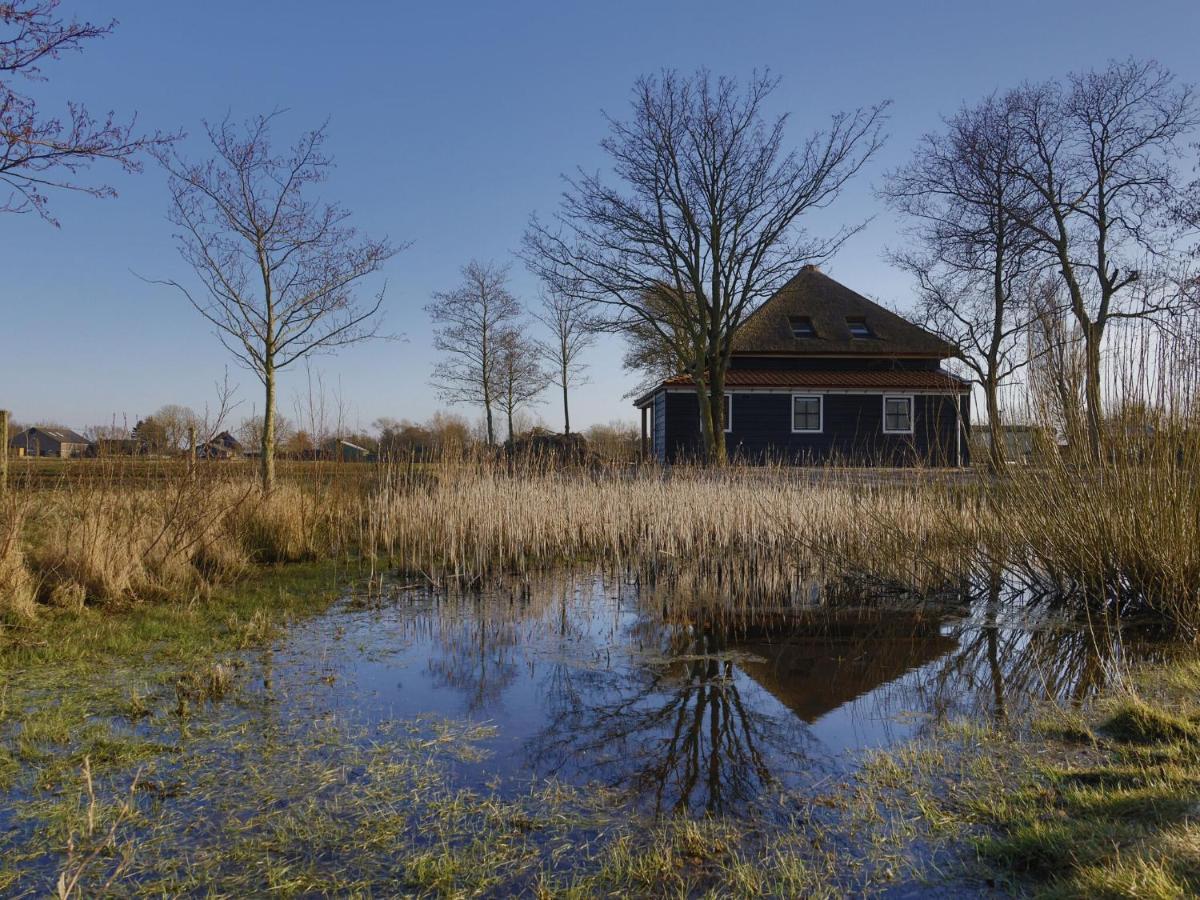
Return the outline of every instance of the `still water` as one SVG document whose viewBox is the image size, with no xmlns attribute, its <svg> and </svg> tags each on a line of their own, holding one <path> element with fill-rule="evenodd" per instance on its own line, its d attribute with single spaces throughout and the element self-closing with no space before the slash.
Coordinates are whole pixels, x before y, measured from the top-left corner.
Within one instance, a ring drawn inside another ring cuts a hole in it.
<svg viewBox="0 0 1200 900">
<path fill-rule="evenodd" d="M 429 713 L 495 725 L 487 760 L 460 769 L 467 782 L 551 777 L 620 790 L 647 810 L 735 813 L 766 791 L 806 789 L 852 775 L 867 750 L 886 748 L 928 733 L 939 722 L 958 717 L 1004 718 L 1041 699 L 1081 702 L 1102 684 L 1119 656 L 1158 652 L 1151 646 L 1131 649 L 1078 624 L 1059 621 L 1010 595 L 968 591 L 930 600 L 812 601 L 752 615 L 692 618 L 677 597 L 664 602 L 629 579 L 589 574 L 494 586 L 490 590 L 449 595 L 422 588 L 400 590 L 367 604 L 349 601 L 331 614 L 300 624 L 261 662 L 295 716 L 317 716 L 332 710 L 361 725 Z"/>
</svg>

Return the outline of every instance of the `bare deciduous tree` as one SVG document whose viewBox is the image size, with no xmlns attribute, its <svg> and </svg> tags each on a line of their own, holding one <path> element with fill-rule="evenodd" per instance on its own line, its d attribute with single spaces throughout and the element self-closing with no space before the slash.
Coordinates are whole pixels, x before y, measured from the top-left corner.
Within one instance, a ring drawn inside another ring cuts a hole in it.
<svg viewBox="0 0 1200 900">
<path fill-rule="evenodd" d="M 550 332 L 550 338 L 539 342 L 540 351 L 548 364 L 550 381 L 562 390 L 564 434 L 570 434 L 569 390 L 573 387 L 585 383 L 584 367 L 580 358 L 594 343 L 597 334 L 588 317 L 586 304 L 579 298 L 552 286 L 543 293 L 541 309 L 532 313 Z"/>
<path fill-rule="evenodd" d="M 515 439 L 514 418 L 518 412 L 538 402 L 538 397 L 551 381 L 542 367 L 537 345 L 525 338 L 519 328 L 509 327 L 498 334 L 496 345 L 496 370 L 500 404 L 506 416 L 508 440 L 511 444 Z"/>
<path fill-rule="evenodd" d="M 452 290 L 434 294 L 434 301 L 424 308 L 436 327 L 434 347 L 448 357 L 435 367 L 431 381 L 445 402 L 477 404 L 485 410 L 488 445 L 495 445 L 493 409 L 502 396 L 497 365 L 499 339 L 520 314 L 520 304 L 507 288 L 508 268 L 472 260 L 462 270 L 463 283 Z"/>
<path fill-rule="evenodd" d="M 1060 270 L 1069 306 L 1083 339 L 1088 438 L 1093 456 L 1101 453 L 1101 352 L 1106 326 L 1114 320 L 1153 317 L 1165 311 L 1159 292 L 1128 290 L 1139 278 L 1139 261 L 1163 252 L 1169 242 L 1161 227 L 1178 191 L 1173 163 L 1179 140 L 1195 125 L 1192 88 L 1178 85 L 1170 72 L 1156 63 L 1132 60 L 1111 63 L 1105 70 L 1071 74 L 1065 82 L 1025 85 L 1007 96 L 1018 146 L 1013 172 L 1033 190 L 1033 201 L 1012 209 L 1052 263 Z"/>
<path fill-rule="evenodd" d="M 65 118 L 43 113 L 36 100 L 15 89 L 15 79 L 42 80 L 41 66 L 67 52 L 81 50 L 86 42 L 110 34 L 116 23 L 97 24 L 63 19 L 58 12 L 59 0 L 0 0 L 0 181 L 9 192 L 0 198 L 0 212 L 35 212 L 54 225 L 58 223 L 49 215 L 47 191 L 56 189 L 82 192 L 99 197 L 116 195 L 112 186 L 88 185 L 77 180 L 78 174 L 98 160 L 111 160 L 128 172 L 141 171 L 139 156 L 143 151 L 160 148 L 175 138 L 158 132 L 144 137 L 135 133 L 135 121 L 119 122 L 111 112 L 97 120 L 80 104 L 68 103 Z"/>
<path fill-rule="evenodd" d="M 593 304 L 594 316 L 615 332 L 638 326 L 657 331 L 664 342 L 686 340 L 686 369 L 695 386 L 708 458 L 719 465 L 726 460 L 722 423 L 724 382 L 734 335 L 745 317 L 806 263 L 827 259 L 859 226 L 845 226 L 827 238 L 810 235 L 800 226 L 804 213 L 828 206 L 880 146 L 884 104 L 833 117 L 830 127 L 809 137 L 797 151 L 784 147 L 785 115 L 765 122 L 765 104 L 778 82 L 767 74 L 755 75 L 743 91 L 733 80 L 700 71 L 689 77 L 670 72 L 637 80 L 630 120 L 609 119 L 610 134 L 601 144 L 621 185 L 613 188 L 598 175 L 579 172 L 569 183 L 553 226 L 531 219 L 522 254 L 532 269 L 550 283 Z M 661 324 L 659 302 L 669 306 L 672 335 Z"/>
<path fill-rule="evenodd" d="M 924 135 L 910 163 L 890 175 L 883 193 L 893 206 L 917 220 L 910 230 L 918 249 L 889 254 L 894 262 L 917 279 L 921 319 L 928 328 L 952 344 L 984 394 L 990 432 L 990 464 L 997 470 L 1005 463 L 999 399 L 1000 386 L 1029 361 L 1022 339 L 1029 317 L 1026 292 L 1034 264 L 1030 234 L 1012 211 L 1027 206 L 1033 189 L 1013 172 L 1015 146 L 1009 112 L 1004 101 L 992 97 L 947 119 L 944 132 Z"/>
<path fill-rule="evenodd" d="M 160 408 L 150 417 L 162 427 L 164 447 L 168 452 L 174 452 L 184 448 L 192 428 L 196 428 L 198 433 L 202 425 L 202 418 L 188 407 L 176 404 L 169 404 Z"/>
<path fill-rule="evenodd" d="M 182 292 L 202 316 L 213 325 L 224 346 L 263 382 L 265 393 L 261 447 L 261 474 L 264 491 L 271 491 L 274 481 L 277 372 L 314 352 L 329 351 L 376 336 L 383 291 L 364 304 L 355 296 L 359 281 L 380 269 L 399 249 L 387 241 L 364 237 L 348 224 L 349 213 L 336 204 L 313 201 L 306 193 L 325 179 L 333 163 L 322 152 L 326 126 L 305 133 L 288 153 L 273 154 L 269 131 L 278 113 L 251 118 L 242 128 L 228 120 L 204 126 L 216 156 L 202 163 L 188 163 L 175 154 L 159 153 L 160 161 L 170 174 L 171 220 L 180 230 L 177 236 L 180 253 L 197 274 L 203 289 L 196 291 L 175 280 L 166 282 Z"/>
</svg>

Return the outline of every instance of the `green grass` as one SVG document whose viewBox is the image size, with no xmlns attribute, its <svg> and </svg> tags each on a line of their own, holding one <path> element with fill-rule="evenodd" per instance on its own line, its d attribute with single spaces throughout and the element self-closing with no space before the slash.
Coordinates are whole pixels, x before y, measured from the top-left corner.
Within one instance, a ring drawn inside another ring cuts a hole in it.
<svg viewBox="0 0 1200 900">
<path fill-rule="evenodd" d="M 1200 698 L 1200 667 L 1192 660 L 1141 672 L 1130 691 L 1107 697 L 1086 714 L 1055 711 L 1021 733 L 1011 727 L 1000 737 L 942 751 L 945 767 L 929 767 L 920 751 L 887 754 L 875 763 L 876 769 L 907 794 L 909 807 L 920 809 L 926 821 L 940 820 L 948 840 L 973 844 L 983 876 L 1014 891 L 1049 897 L 1103 898 L 1107 897 L 1174 898 L 1200 895 Z"/>
</svg>

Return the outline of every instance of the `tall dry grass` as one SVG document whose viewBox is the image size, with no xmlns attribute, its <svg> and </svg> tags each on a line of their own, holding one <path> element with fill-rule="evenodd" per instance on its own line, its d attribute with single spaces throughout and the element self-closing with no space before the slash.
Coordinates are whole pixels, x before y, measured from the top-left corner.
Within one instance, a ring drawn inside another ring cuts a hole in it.
<svg viewBox="0 0 1200 900">
<path fill-rule="evenodd" d="M 930 488 L 937 475 L 863 480 L 836 469 L 818 473 L 780 468 L 713 471 L 677 468 L 668 475 L 658 470 L 561 471 L 530 460 L 515 468 L 470 461 L 446 465 L 418 479 L 390 479 L 369 497 L 364 526 L 364 548 L 432 578 L 476 578 L 502 571 L 521 571 L 550 564 L 602 561 L 649 573 L 689 570 L 753 591 L 799 583 L 817 571 L 834 572 L 850 565 L 883 577 L 929 586 L 953 567 L 947 551 L 972 541 L 975 528 L 970 509 L 955 490 Z"/>
<path fill-rule="evenodd" d="M 1183 427 L 1148 429 L 1138 425 L 1102 460 L 1082 460 L 1054 452 L 1000 476 L 776 467 L 722 470 L 555 466 L 547 460 L 448 457 L 435 463 L 347 468 L 345 479 L 328 470 L 284 482 L 267 498 L 243 472 L 217 464 L 124 486 L 116 476 L 14 490 L 0 521 L 0 596 L 13 614 L 29 616 L 38 601 L 66 605 L 202 596 L 214 584 L 231 581 L 254 566 L 332 557 L 361 559 L 447 584 L 467 585 L 495 575 L 583 564 L 616 566 L 687 593 L 697 603 L 772 605 L 808 593 L 814 584 L 873 582 L 924 593 L 1003 569 L 1043 594 L 1124 614 L 1151 613 L 1188 634 L 1200 634 L 1200 431 Z"/>
</svg>

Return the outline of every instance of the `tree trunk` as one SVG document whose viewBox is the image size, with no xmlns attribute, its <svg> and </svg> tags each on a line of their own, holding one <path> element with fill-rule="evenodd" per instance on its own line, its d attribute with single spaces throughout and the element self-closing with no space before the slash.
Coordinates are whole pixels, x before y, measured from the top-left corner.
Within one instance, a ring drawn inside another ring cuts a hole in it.
<svg viewBox="0 0 1200 900">
<path fill-rule="evenodd" d="M 1101 363 L 1101 344 L 1103 332 L 1103 322 L 1093 322 L 1084 330 L 1085 346 L 1085 388 L 1087 425 L 1090 455 L 1094 462 L 1101 459 L 1102 438 Z"/>
<path fill-rule="evenodd" d="M 9 411 L 0 409 L 0 439 L 4 440 L 0 450 L 0 493 L 4 493 L 7 488 L 7 483 L 9 448 Z"/>
<path fill-rule="evenodd" d="M 703 377 L 694 377 L 698 406 L 698 415 L 700 427 L 702 451 L 705 462 L 711 462 L 715 457 L 714 430 L 711 415 L 711 407 L 709 403 L 709 393 Z"/>
<path fill-rule="evenodd" d="M 725 400 L 723 378 L 723 373 L 719 373 L 710 377 L 709 393 L 708 398 L 711 418 L 713 423 L 713 440 L 710 461 L 714 466 L 724 466 L 727 462 L 727 451 L 725 437 L 725 429 L 727 425 L 724 414 Z"/>
<path fill-rule="evenodd" d="M 506 409 L 508 440 L 509 444 L 515 446 L 515 437 L 513 425 L 513 408 L 510 404 Z"/>
<path fill-rule="evenodd" d="M 261 476 L 263 493 L 268 495 L 272 492 L 275 482 L 275 457 L 276 431 L 275 427 L 276 413 L 276 376 L 273 359 L 269 357 L 264 369 L 265 397 L 265 409 L 261 453 Z"/>
<path fill-rule="evenodd" d="M 487 444 L 490 447 L 495 445 L 493 417 L 492 406 L 490 402 L 485 402 L 486 421 L 487 431 Z"/>
<path fill-rule="evenodd" d="M 569 408 L 568 401 L 568 392 L 566 374 L 564 369 L 563 378 L 563 400 L 564 422 L 564 434 L 569 436 L 570 432 Z"/>
<path fill-rule="evenodd" d="M 994 375 L 985 379 L 984 384 L 985 397 L 988 415 L 989 435 L 990 439 L 989 456 L 989 467 L 994 472 L 1002 472 L 1006 465 L 1005 449 L 1003 445 L 1003 433 L 998 404 L 998 386 Z"/>
</svg>

